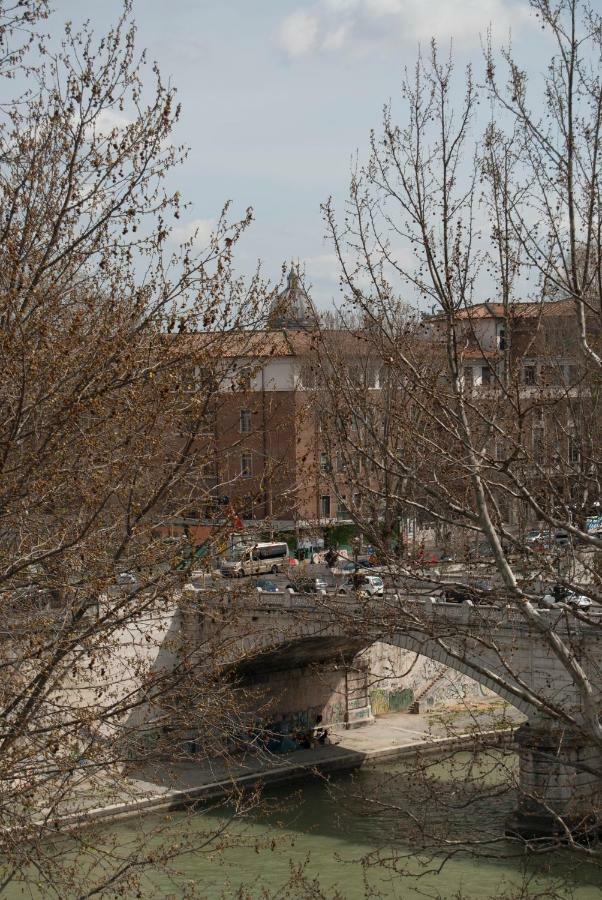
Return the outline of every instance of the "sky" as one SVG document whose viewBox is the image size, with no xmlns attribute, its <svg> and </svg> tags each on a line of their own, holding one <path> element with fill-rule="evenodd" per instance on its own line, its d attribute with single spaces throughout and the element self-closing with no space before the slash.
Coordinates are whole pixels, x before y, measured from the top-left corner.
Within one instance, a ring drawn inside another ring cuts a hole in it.
<svg viewBox="0 0 602 900">
<path fill-rule="evenodd" d="M 251 272 L 259 259 L 266 277 L 278 281 L 283 262 L 300 261 L 316 305 L 326 308 L 338 294 L 336 259 L 326 236 L 320 206 L 331 194 L 342 211 L 353 159 L 366 159 L 370 128 L 378 128 L 384 104 L 390 101 L 403 122 L 399 88 L 403 68 L 414 64 L 419 44 L 426 45 L 433 34 L 444 48 L 452 42 L 459 67 L 470 61 L 482 72 L 482 46 L 489 26 L 497 44 L 511 37 L 517 56 L 525 58 L 529 72 L 536 75 L 545 66 L 545 41 L 524 0 L 246 0 L 137 0 L 134 7 L 139 43 L 158 64 L 163 76 L 177 87 L 183 114 L 175 137 L 190 147 L 189 157 L 177 176 L 178 188 L 192 206 L 182 224 L 182 237 L 198 225 L 200 240 L 206 237 L 225 200 L 232 200 L 234 214 L 253 206 L 255 221 L 238 250 L 238 265 L 241 272 Z M 120 12 L 120 0 L 54 0 L 54 29 L 66 18 L 76 23 L 88 18 L 101 33 Z"/>
</svg>

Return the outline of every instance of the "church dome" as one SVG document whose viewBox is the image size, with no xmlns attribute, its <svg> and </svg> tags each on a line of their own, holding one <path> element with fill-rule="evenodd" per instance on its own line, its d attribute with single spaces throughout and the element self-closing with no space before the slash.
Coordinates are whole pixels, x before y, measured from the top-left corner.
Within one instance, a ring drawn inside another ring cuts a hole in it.
<svg viewBox="0 0 602 900">
<path fill-rule="evenodd" d="M 273 329 L 298 330 L 308 330 L 314 328 L 317 323 L 317 316 L 310 298 L 302 284 L 297 270 L 291 266 L 285 288 L 278 294 L 271 308 L 269 316 L 269 326 Z"/>
</svg>

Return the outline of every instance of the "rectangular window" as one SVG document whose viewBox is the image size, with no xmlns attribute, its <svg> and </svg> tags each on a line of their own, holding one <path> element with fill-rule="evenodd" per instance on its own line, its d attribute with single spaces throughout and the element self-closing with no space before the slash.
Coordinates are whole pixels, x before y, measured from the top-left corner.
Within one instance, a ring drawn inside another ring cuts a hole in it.
<svg viewBox="0 0 602 900">
<path fill-rule="evenodd" d="M 318 386 L 317 371 L 317 367 L 309 363 L 305 363 L 301 366 L 300 377 L 300 386 L 305 389 L 314 389 Z"/>
<path fill-rule="evenodd" d="M 346 504 L 346 499 L 347 498 L 343 497 L 338 500 L 337 505 L 337 518 L 342 519 L 349 519 L 350 515 L 349 510 Z"/>
<path fill-rule="evenodd" d="M 366 386 L 370 389 L 379 389 L 379 373 L 378 369 L 375 364 L 370 363 L 367 367 L 366 372 Z"/>
<path fill-rule="evenodd" d="M 348 366 L 348 374 L 349 380 L 351 384 L 358 387 L 362 386 L 364 381 L 361 367 L 357 364 L 353 364 Z"/>
<path fill-rule="evenodd" d="M 544 428 L 540 426 L 533 427 L 533 457 L 535 462 L 540 463 L 544 463 L 545 449 L 545 433 Z"/>
<path fill-rule="evenodd" d="M 507 346 L 506 337 L 506 333 L 504 328 L 500 328 L 498 335 L 498 346 L 500 351 L 506 350 Z"/>
<path fill-rule="evenodd" d="M 492 372 L 490 366 L 486 365 L 481 368 L 481 382 L 483 386 L 488 386 L 491 384 L 491 380 Z"/>
<path fill-rule="evenodd" d="M 527 386 L 533 386 L 537 384 L 537 369 L 536 365 L 532 364 L 528 364 L 523 366 L 523 383 Z"/>
<path fill-rule="evenodd" d="M 330 472 L 331 468 L 330 459 L 327 453 L 321 451 L 320 456 L 320 472 Z"/>
<path fill-rule="evenodd" d="M 242 477 L 250 477 L 252 474 L 252 454 L 248 452 L 241 453 L 241 466 L 240 473 Z"/>
<path fill-rule="evenodd" d="M 250 433 L 252 429 L 252 422 L 251 411 L 247 409 L 240 409 L 240 433 Z"/>
<path fill-rule="evenodd" d="M 578 436 L 573 432 L 569 434 L 568 445 L 568 460 L 570 464 L 577 465 L 580 461 L 580 450 Z"/>
<path fill-rule="evenodd" d="M 330 495 L 322 495 L 320 502 L 320 514 L 322 518 L 330 518 L 331 514 L 331 500 Z"/>
</svg>

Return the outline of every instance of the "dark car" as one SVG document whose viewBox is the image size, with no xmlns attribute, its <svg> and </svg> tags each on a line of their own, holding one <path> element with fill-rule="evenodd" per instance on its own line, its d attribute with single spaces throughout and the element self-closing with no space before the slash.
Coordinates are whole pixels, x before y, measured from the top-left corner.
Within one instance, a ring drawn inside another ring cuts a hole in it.
<svg viewBox="0 0 602 900">
<path fill-rule="evenodd" d="M 286 587 L 296 593 L 307 594 L 312 594 L 324 592 L 330 587 L 332 587 L 332 583 L 327 580 L 324 576 L 318 575 L 310 577 L 303 577 L 290 582 Z"/>
<path fill-rule="evenodd" d="M 444 601 L 450 603 L 467 603 L 471 605 L 485 604 L 490 602 L 490 596 L 492 592 L 492 586 L 489 582 L 483 581 L 477 581 L 473 583 L 464 585 L 451 585 L 443 589 L 441 596 Z"/>
</svg>

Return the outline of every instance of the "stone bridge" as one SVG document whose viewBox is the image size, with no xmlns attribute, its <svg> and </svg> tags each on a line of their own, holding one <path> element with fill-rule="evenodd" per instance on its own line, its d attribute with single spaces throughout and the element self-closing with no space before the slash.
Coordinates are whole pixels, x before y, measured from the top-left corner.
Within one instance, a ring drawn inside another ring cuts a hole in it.
<svg viewBox="0 0 602 900">
<path fill-rule="evenodd" d="M 491 606 L 444 603 L 398 595 L 364 601 L 323 595 L 226 593 L 220 600 L 198 598 L 186 606 L 184 631 L 207 646 L 218 640 L 227 650 L 229 665 L 240 673 L 262 673 L 349 656 L 377 641 L 420 654 L 467 675 L 523 712 L 528 719 L 515 736 L 520 759 L 519 807 L 509 828 L 526 836 L 562 831 L 561 819 L 576 831 L 596 827 L 602 822 L 602 743 L 595 740 L 588 725 L 584 690 L 561 660 L 555 642 L 566 648 L 588 678 L 594 707 L 599 710 L 602 691 L 602 609 L 578 616 L 566 609 L 541 610 L 544 632 L 530 624 L 519 609 L 507 605 Z"/>
</svg>

